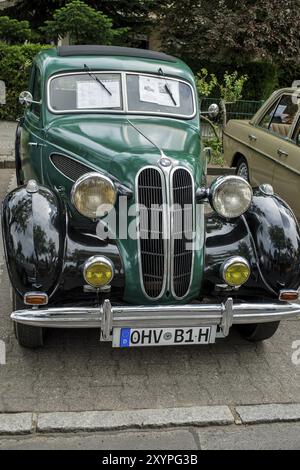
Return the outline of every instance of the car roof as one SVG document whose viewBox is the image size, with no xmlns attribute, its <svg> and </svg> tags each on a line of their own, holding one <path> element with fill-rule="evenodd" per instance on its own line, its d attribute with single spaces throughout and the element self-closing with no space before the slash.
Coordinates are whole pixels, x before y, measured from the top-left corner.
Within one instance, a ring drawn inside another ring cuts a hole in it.
<svg viewBox="0 0 300 470">
<path fill-rule="evenodd" d="M 37 55 L 35 60 L 46 79 L 52 75 L 62 72 L 83 71 L 86 64 L 91 70 L 116 71 L 126 71 L 148 73 L 158 73 L 160 68 L 165 75 L 175 76 L 193 82 L 194 76 L 192 71 L 184 62 L 177 58 L 166 54 L 162 52 L 134 48 L 111 46 L 94 46 L 65 46 L 43 50 Z"/>
<path fill-rule="evenodd" d="M 58 56 L 67 57 L 80 55 L 111 56 L 123 56 L 145 58 L 170 62 L 175 62 L 178 60 L 174 57 L 161 52 L 149 50 L 135 48 L 114 46 L 96 45 L 76 45 L 74 46 L 62 46 L 57 49 Z"/>
</svg>

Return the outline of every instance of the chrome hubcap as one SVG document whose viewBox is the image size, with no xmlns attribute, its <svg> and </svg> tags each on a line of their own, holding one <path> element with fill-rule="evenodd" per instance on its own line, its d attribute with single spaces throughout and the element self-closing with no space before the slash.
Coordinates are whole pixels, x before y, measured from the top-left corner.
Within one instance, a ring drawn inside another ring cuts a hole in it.
<svg viewBox="0 0 300 470">
<path fill-rule="evenodd" d="M 248 170 L 246 163 L 242 162 L 244 163 L 241 163 L 238 169 L 237 174 L 241 177 L 247 181 L 249 181 L 249 177 Z"/>
</svg>

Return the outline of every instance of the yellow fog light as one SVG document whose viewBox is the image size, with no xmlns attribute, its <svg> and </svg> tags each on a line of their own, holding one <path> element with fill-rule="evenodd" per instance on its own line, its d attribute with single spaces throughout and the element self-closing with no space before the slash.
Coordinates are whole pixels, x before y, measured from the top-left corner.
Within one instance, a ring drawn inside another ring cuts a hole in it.
<svg viewBox="0 0 300 470">
<path fill-rule="evenodd" d="M 246 283 L 249 278 L 250 274 L 250 267 L 248 262 L 245 258 L 241 257 L 233 257 L 228 260 L 223 264 L 222 269 L 222 276 L 225 282 L 230 286 L 237 287 L 242 285 Z"/>
<path fill-rule="evenodd" d="M 110 283 L 113 278 L 114 274 L 114 270 L 113 263 L 107 258 L 103 256 L 95 256 L 87 260 L 84 267 L 83 275 L 86 282 L 93 287 L 98 288 L 103 287 Z"/>
</svg>

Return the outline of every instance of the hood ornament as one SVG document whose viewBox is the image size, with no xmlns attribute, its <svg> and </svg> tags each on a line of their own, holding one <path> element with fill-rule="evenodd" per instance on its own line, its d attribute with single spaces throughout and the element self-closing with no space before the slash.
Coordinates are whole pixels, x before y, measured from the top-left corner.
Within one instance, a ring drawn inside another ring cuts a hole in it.
<svg viewBox="0 0 300 470">
<path fill-rule="evenodd" d="M 164 167 L 168 167 L 172 165 L 172 164 L 171 160 L 167 157 L 163 156 L 158 162 L 160 166 Z"/>
</svg>

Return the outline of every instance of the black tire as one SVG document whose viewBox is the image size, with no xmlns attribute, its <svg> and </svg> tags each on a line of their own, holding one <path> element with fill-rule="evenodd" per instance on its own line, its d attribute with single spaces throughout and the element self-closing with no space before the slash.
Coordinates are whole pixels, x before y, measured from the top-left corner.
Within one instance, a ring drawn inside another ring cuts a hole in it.
<svg viewBox="0 0 300 470">
<path fill-rule="evenodd" d="M 250 182 L 249 169 L 247 161 L 244 157 L 240 157 L 237 163 L 236 168 L 236 175 L 240 176 L 246 180 L 246 181 Z"/>
<path fill-rule="evenodd" d="M 17 185 L 20 186 L 24 184 L 24 182 L 22 178 L 21 177 L 22 166 L 21 165 L 20 146 L 21 131 L 20 126 L 20 124 L 17 128 L 16 132 L 15 145 L 15 161 L 16 173 Z"/>
<path fill-rule="evenodd" d="M 241 336 L 245 339 L 251 342 L 260 342 L 271 338 L 275 334 L 278 329 L 280 322 L 270 322 L 268 323 L 251 324 L 243 325 L 237 325 L 237 328 Z"/>
<path fill-rule="evenodd" d="M 20 346 L 26 348 L 35 349 L 44 346 L 44 329 L 40 327 L 36 327 L 22 324 L 14 322 L 14 330 L 15 336 Z M 13 304 L 14 310 L 20 310 L 24 309 L 24 304 L 19 300 L 15 294 L 13 294 Z"/>
</svg>

